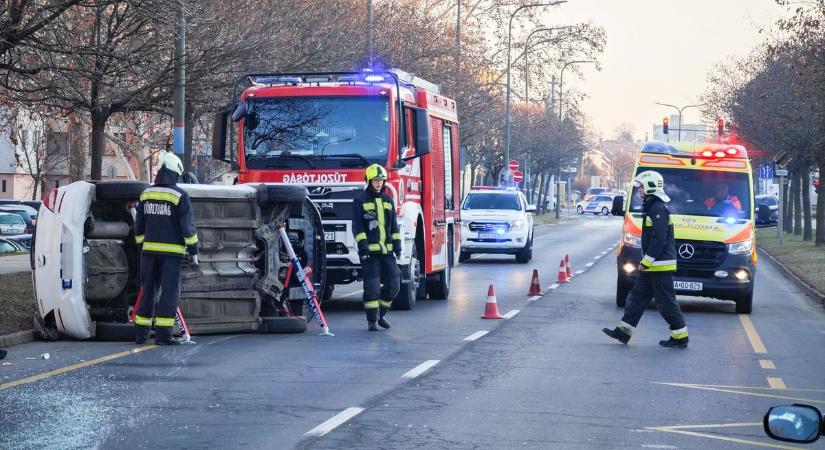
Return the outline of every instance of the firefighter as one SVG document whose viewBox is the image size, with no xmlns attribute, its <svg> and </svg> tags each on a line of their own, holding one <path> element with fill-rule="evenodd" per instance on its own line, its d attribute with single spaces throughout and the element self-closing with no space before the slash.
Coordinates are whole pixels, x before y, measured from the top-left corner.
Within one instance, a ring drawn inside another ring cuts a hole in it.
<svg viewBox="0 0 825 450">
<path fill-rule="evenodd" d="M 364 285 L 363 299 L 369 331 L 377 331 L 377 325 L 389 330 L 391 324 L 385 319 L 392 300 L 398 294 L 400 286 L 400 271 L 396 262 L 401 252 L 400 234 L 393 199 L 383 192 L 387 174 L 386 170 L 379 163 L 368 166 L 365 172 L 366 189 L 354 199 L 353 233 L 358 246 L 358 251 L 361 262 Z"/>
<path fill-rule="evenodd" d="M 155 184 L 144 190 L 137 205 L 136 226 L 136 241 L 142 248 L 140 268 L 142 297 L 135 317 L 136 331 L 135 341 L 139 344 L 145 343 L 151 329 L 154 308 L 155 344 L 160 345 L 175 345 L 179 343 L 172 335 L 179 298 L 182 260 L 188 254 L 191 265 L 197 266 L 198 238 L 193 224 L 191 204 L 188 195 L 176 185 L 184 170 L 180 159 L 171 152 L 166 152 L 161 161 L 161 166 L 155 178 Z M 155 302 L 158 289 L 162 292 L 155 308 Z"/>
<path fill-rule="evenodd" d="M 670 199 L 663 189 L 663 178 L 657 171 L 645 171 L 634 177 L 634 183 L 643 199 L 642 220 L 642 252 L 644 256 L 638 267 L 639 274 L 627 300 L 624 315 L 616 328 L 612 329 L 604 328 L 603 333 L 627 345 L 646 308 L 654 297 L 658 310 L 670 327 L 670 339 L 659 341 L 660 346 L 684 348 L 688 345 L 688 334 L 684 318 L 675 297 L 673 274 L 677 267 L 677 261 L 673 226 L 670 216 L 670 212 L 666 204 Z"/>
</svg>

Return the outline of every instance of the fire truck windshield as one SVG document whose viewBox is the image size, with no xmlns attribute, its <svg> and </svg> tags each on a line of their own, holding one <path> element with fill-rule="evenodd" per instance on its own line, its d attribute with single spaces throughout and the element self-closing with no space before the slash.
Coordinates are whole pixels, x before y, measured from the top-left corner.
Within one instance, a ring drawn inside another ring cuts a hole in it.
<svg viewBox="0 0 825 450">
<path fill-rule="evenodd" d="M 321 97 L 265 98 L 247 100 L 249 112 L 245 120 L 244 135 L 244 153 L 248 169 L 330 168 L 365 167 L 372 163 L 386 164 L 388 158 L 389 140 L 389 100 L 385 97 L 371 96 L 367 97 Z"/>
</svg>

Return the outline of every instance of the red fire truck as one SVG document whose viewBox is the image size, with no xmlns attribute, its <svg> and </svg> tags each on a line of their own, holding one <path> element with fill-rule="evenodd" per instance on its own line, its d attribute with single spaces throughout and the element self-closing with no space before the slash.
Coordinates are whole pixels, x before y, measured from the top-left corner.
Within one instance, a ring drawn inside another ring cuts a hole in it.
<svg viewBox="0 0 825 450">
<path fill-rule="evenodd" d="M 352 283 L 360 278 L 360 265 L 352 230 L 352 200 L 365 187 L 364 172 L 368 165 L 379 162 L 389 170 L 387 188 L 395 203 L 404 246 L 398 263 L 402 273 L 402 290 L 393 303 L 394 309 L 413 309 L 417 298 L 447 299 L 450 288 L 450 276 L 460 238 L 459 213 L 458 121 L 455 101 L 441 95 L 439 86 L 399 70 L 383 71 L 271 74 L 251 74 L 244 76 L 233 91 L 233 105 L 216 116 L 213 140 L 213 157 L 230 163 L 238 173 L 238 183 L 283 183 L 303 185 L 322 215 L 327 264 L 324 283 L 324 298 L 330 298 L 335 284 Z M 237 125 L 229 125 L 230 116 Z M 246 87 L 238 98 L 241 87 Z"/>
</svg>

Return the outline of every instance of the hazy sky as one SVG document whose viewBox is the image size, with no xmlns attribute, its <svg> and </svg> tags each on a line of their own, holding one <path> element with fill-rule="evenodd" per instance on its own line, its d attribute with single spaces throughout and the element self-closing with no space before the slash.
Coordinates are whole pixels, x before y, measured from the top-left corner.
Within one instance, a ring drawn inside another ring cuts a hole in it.
<svg viewBox="0 0 825 450">
<path fill-rule="evenodd" d="M 696 103 L 705 89 L 708 72 L 718 63 L 735 56 L 745 56 L 756 44 L 764 41 L 764 35 L 757 34 L 760 28 L 769 27 L 786 13 L 772 0 L 570 0 L 565 4 L 551 9 L 544 22 L 549 26 L 589 21 L 606 29 L 607 46 L 600 60 L 602 71 L 598 71 L 591 65 L 582 66 L 583 80 L 572 76 L 569 67 L 565 74 L 565 86 L 572 85 L 589 96 L 583 104 L 584 110 L 590 117 L 595 130 L 605 138 L 612 138 L 614 129 L 624 121 L 633 124 L 636 138 L 643 138 L 661 118 L 677 111 L 653 104 L 657 101 L 681 106 Z M 684 123 L 694 123 L 700 118 L 697 109 L 686 109 L 684 115 Z"/>
</svg>

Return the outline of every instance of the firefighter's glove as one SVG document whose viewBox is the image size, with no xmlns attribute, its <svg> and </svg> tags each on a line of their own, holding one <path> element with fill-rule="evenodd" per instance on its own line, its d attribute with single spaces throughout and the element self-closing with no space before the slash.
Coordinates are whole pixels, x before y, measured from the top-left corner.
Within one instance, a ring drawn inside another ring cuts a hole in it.
<svg viewBox="0 0 825 450">
<path fill-rule="evenodd" d="M 358 253 L 361 261 L 364 262 L 365 262 L 369 259 L 370 255 L 370 254 L 369 250 L 364 249 L 360 249 Z"/>
<path fill-rule="evenodd" d="M 399 242 L 396 242 L 393 247 L 393 252 L 395 255 L 396 259 L 400 259 L 401 255 L 401 246 Z"/>
<path fill-rule="evenodd" d="M 638 269 L 639 272 L 643 272 L 647 270 L 647 269 L 643 264 L 639 264 L 637 269 Z"/>
</svg>

